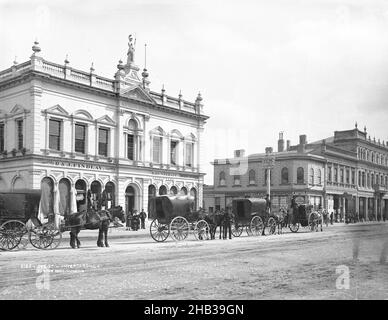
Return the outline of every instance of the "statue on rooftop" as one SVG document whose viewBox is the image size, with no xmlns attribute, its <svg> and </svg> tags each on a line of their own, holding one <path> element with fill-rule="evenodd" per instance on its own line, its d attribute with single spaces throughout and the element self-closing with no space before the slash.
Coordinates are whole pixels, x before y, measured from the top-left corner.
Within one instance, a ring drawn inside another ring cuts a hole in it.
<svg viewBox="0 0 388 320">
<path fill-rule="evenodd" d="M 134 62 L 134 54 L 135 50 L 136 38 L 133 43 L 133 40 L 132 35 L 129 35 L 128 39 L 129 39 L 128 45 L 127 60 L 127 64 L 130 64 Z"/>
</svg>

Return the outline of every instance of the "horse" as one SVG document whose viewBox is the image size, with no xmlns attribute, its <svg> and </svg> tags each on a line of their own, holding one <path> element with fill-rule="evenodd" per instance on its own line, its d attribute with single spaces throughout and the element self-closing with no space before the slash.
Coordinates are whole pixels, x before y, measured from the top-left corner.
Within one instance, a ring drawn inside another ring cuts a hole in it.
<svg viewBox="0 0 388 320">
<path fill-rule="evenodd" d="M 221 239 L 222 234 L 223 230 L 224 216 L 221 212 L 217 212 L 215 213 L 211 213 L 205 216 L 204 219 L 209 225 L 210 227 L 210 235 L 212 240 L 215 239 L 215 235 L 218 227 L 220 228 L 220 232 L 219 239 Z"/>
<path fill-rule="evenodd" d="M 124 212 L 121 206 L 117 206 L 110 209 L 97 211 L 94 210 L 78 212 L 68 215 L 65 220 L 66 223 L 64 227 L 69 226 L 70 230 L 70 245 L 73 249 L 80 248 L 81 244 L 78 238 L 78 235 L 81 229 L 85 229 L 94 230 L 98 229 L 99 231 L 97 243 L 97 246 L 102 247 L 109 247 L 107 236 L 109 226 L 110 222 L 116 221 L 116 218 L 120 219 L 125 224 L 125 217 Z M 104 244 L 103 242 L 103 238 L 105 238 Z"/>
<path fill-rule="evenodd" d="M 320 225 L 320 230 L 322 233 L 323 229 L 323 213 L 319 211 L 315 211 L 311 212 L 314 214 L 314 223 L 313 227 L 315 228 L 316 225 L 316 230 L 317 232 L 319 231 L 319 227 Z"/>
<path fill-rule="evenodd" d="M 288 226 L 289 220 L 288 222 L 288 217 L 289 217 L 287 209 L 286 209 L 282 207 L 278 211 L 271 214 L 275 219 L 277 224 L 278 234 L 282 234 L 283 232 L 282 230 L 283 228 Z"/>
</svg>

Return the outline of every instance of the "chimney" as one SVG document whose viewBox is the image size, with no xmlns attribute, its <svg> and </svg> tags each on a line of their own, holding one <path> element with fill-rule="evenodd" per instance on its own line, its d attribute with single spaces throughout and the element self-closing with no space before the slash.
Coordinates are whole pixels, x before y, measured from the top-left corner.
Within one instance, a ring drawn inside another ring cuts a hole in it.
<svg viewBox="0 0 388 320">
<path fill-rule="evenodd" d="M 285 150 L 289 151 L 290 149 L 290 140 L 287 140 L 287 149 Z"/>
<path fill-rule="evenodd" d="M 284 145 L 283 132 L 281 132 L 279 133 L 278 148 L 278 152 L 283 152 L 284 150 Z"/>
<path fill-rule="evenodd" d="M 266 154 L 271 153 L 273 152 L 273 148 L 271 147 L 267 147 L 266 146 L 265 151 Z"/>
<path fill-rule="evenodd" d="M 304 153 L 305 151 L 305 146 L 307 142 L 307 138 L 306 135 L 300 135 L 299 138 L 298 153 Z"/>
<path fill-rule="evenodd" d="M 299 138 L 299 143 L 301 144 L 305 144 L 303 145 L 307 144 L 307 136 L 305 135 L 300 135 Z"/>
<path fill-rule="evenodd" d="M 240 150 L 235 150 L 234 153 L 234 157 L 237 158 L 244 157 L 245 151 L 244 149 L 238 149 Z"/>
</svg>

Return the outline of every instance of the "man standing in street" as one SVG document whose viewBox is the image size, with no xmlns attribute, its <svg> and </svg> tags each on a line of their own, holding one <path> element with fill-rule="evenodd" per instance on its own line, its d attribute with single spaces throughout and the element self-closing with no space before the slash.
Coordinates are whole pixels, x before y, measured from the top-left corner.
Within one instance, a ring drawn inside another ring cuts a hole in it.
<svg viewBox="0 0 388 320">
<path fill-rule="evenodd" d="M 145 229 L 145 220 L 147 215 L 146 214 L 144 211 L 144 209 L 142 209 L 140 213 L 141 227 L 141 229 Z"/>
<path fill-rule="evenodd" d="M 231 207 L 227 207 L 226 212 L 225 210 L 223 221 L 224 219 L 223 237 L 223 239 L 227 239 L 227 233 L 229 233 L 229 239 L 232 239 L 231 234 L 231 222 L 232 218 Z"/>
</svg>

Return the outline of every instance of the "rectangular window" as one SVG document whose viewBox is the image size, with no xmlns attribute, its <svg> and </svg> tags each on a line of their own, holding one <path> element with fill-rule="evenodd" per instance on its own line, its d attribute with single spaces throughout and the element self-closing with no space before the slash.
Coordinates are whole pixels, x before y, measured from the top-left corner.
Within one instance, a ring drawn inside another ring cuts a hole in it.
<svg viewBox="0 0 388 320">
<path fill-rule="evenodd" d="M 338 182 L 338 169 L 336 168 L 334 168 L 334 182 Z"/>
<path fill-rule="evenodd" d="M 154 137 L 153 140 L 153 162 L 156 163 L 161 163 L 162 157 L 162 137 Z"/>
<path fill-rule="evenodd" d="M 340 169 L 340 182 L 343 183 L 344 183 L 344 170 L 342 169 Z"/>
<path fill-rule="evenodd" d="M 127 137 L 127 158 L 130 160 L 134 160 L 134 135 L 130 134 L 128 134 Z"/>
<path fill-rule="evenodd" d="M 86 127 L 85 125 L 77 124 L 75 126 L 75 152 L 84 153 L 85 153 L 85 149 L 86 131 Z"/>
<path fill-rule="evenodd" d="M 193 143 L 187 143 L 186 146 L 186 161 L 185 165 L 189 167 L 192 167 L 193 165 L 193 147 L 194 147 Z"/>
<path fill-rule="evenodd" d="M 108 148 L 109 130 L 107 129 L 99 128 L 99 133 L 98 154 L 102 156 L 108 156 Z"/>
<path fill-rule="evenodd" d="M 352 170 L 351 175 L 351 184 L 353 184 L 354 186 L 355 182 L 355 171 Z"/>
<path fill-rule="evenodd" d="M 178 142 L 176 141 L 171 141 L 170 144 L 170 160 L 171 164 L 176 165 L 177 163 L 177 148 Z"/>
<path fill-rule="evenodd" d="M 221 209 L 221 201 L 220 197 L 215 197 L 215 210 L 218 211 Z"/>
<path fill-rule="evenodd" d="M 60 146 L 61 128 L 61 121 L 57 120 L 51 120 L 50 118 L 49 123 L 49 149 L 58 150 L 60 150 Z"/>
<path fill-rule="evenodd" d="M 0 123 L 0 152 L 3 152 L 4 150 L 5 139 L 4 130 L 5 126 L 4 123 Z"/>
<path fill-rule="evenodd" d="M 331 177 L 332 172 L 332 168 L 330 167 L 328 167 L 328 175 L 327 179 L 330 183 L 332 180 L 332 175 Z"/>
<path fill-rule="evenodd" d="M 347 184 L 351 183 L 350 182 L 350 171 L 348 170 L 346 170 L 346 178 L 345 179 Z"/>
<path fill-rule="evenodd" d="M 18 150 L 22 149 L 23 147 L 23 120 L 17 120 L 17 142 Z"/>
</svg>

